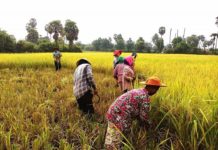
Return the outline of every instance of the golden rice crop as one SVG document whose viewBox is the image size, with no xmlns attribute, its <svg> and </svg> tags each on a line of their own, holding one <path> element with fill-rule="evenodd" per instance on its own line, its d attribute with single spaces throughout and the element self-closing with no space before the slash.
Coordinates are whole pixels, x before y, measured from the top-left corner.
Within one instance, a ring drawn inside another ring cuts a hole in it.
<svg viewBox="0 0 218 150">
<path fill-rule="evenodd" d="M 112 65 L 113 57 L 111 53 L 101 53 L 90 52 L 86 53 L 63 53 L 62 61 L 63 69 L 59 72 L 55 72 L 52 55 L 51 53 L 19 54 L 0 54 L 0 141 L 0 149 L 100 149 L 103 147 L 106 124 L 104 115 L 108 107 L 119 94 L 119 89 L 114 88 L 115 82 L 112 75 Z M 125 138 L 129 139 L 125 148 L 134 149 L 176 149 L 215 149 L 218 145 L 218 56 L 193 55 L 139 54 L 136 60 L 135 68 L 137 78 L 135 84 L 136 88 L 142 87 L 138 83 L 149 76 L 155 75 L 160 77 L 167 85 L 167 87 L 160 89 L 156 95 L 152 98 L 152 108 L 150 114 L 150 118 L 154 123 L 154 127 L 149 131 L 139 128 L 137 122 L 133 123 L 131 134 Z M 88 121 L 85 117 L 81 117 L 76 104 L 72 89 L 72 74 L 75 67 L 75 62 L 80 58 L 86 58 L 90 60 L 101 99 L 100 103 L 96 103 L 96 98 L 94 98 L 96 111 L 99 113 L 93 121 Z M 127 52 L 124 56 L 130 55 Z"/>
</svg>

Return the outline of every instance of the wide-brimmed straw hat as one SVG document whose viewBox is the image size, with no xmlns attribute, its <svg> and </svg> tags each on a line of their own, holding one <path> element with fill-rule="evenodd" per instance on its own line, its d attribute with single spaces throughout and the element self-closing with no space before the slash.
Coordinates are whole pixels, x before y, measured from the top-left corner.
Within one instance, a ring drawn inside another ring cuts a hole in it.
<svg viewBox="0 0 218 150">
<path fill-rule="evenodd" d="M 140 82 L 140 84 L 153 86 L 166 87 L 166 84 L 160 82 L 162 81 L 157 77 L 155 76 L 151 76 L 153 77 L 150 77 L 145 81 Z"/>
<path fill-rule="evenodd" d="M 82 63 L 87 63 L 91 65 L 91 63 L 85 58 L 81 58 L 83 59 L 79 59 L 76 63 L 76 67 L 77 66 Z"/>
</svg>

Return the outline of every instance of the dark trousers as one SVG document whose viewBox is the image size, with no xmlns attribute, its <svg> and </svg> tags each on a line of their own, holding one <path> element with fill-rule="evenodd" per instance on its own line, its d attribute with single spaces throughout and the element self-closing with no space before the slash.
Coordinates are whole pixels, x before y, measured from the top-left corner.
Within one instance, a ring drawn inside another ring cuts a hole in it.
<svg viewBox="0 0 218 150">
<path fill-rule="evenodd" d="M 94 113 L 94 109 L 92 100 L 93 96 L 92 92 L 90 91 L 89 91 L 85 93 L 85 95 L 78 99 L 77 100 L 78 106 L 79 104 L 79 109 L 85 114 L 86 114 L 90 115 Z"/>
<path fill-rule="evenodd" d="M 59 61 L 54 61 L 56 71 L 61 69 L 61 62 L 60 61 L 58 62 Z"/>
</svg>

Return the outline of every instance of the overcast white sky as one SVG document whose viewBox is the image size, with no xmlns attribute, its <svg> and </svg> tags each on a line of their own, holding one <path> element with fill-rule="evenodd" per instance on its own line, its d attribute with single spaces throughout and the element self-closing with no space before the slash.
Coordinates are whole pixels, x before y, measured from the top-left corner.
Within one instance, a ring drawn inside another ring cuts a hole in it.
<svg viewBox="0 0 218 150">
<path fill-rule="evenodd" d="M 17 40 L 25 38 L 26 34 L 25 25 L 32 18 L 36 18 L 37 22 L 37 28 L 40 35 L 45 36 L 46 34 L 44 28 L 46 24 L 53 20 L 61 20 L 63 25 L 64 25 L 66 19 L 70 19 L 76 22 L 80 31 L 78 41 L 80 41 L 87 44 L 100 37 L 106 38 L 111 37 L 115 34 L 121 34 L 126 41 L 130 36 L 135 42 L 138 37 L 143 37 L 145 41 L 150 42 L 153 35 L 158 32 L 160 26 L 166 26 L 166 34 L 164 35 L 165 43 L 166 45 L 168 43 L 169 39 L 170 28 L 172 28 L 172 37 L 174 37 L 178 28 L 179 34 L 182 37 L 184 28 L 186 28 L 186 36 L 193 34 L 204 34 L 208 40 L 210 34 L 218 31 L 218 28 L 215 24 L 215 19 L 218 15 L 218 0 L 33 0 L 1 0 L 0 3 L 1 7 L 0 12 L 0 28 L 15 36 Z"/>
</svg>

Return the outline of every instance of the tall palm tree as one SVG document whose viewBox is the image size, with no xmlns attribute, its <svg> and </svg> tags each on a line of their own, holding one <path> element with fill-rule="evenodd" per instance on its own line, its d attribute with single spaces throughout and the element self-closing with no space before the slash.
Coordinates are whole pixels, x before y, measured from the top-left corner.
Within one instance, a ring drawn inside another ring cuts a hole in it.
<svg viewBox="0 0 218 150">
<path fill-rule="evenodd" d="M 58 45 L 58 40 L 59 34 L 60 36 L 63 32 L 63 27 L 60 20 L 55 20 L 51 22 L 45 26 L 45 29 L 50 35 L 53 34 L 53 38 L 55 41 L 56 47 L 60 47 Z"/>
<path fill-rule="evenodd" d="M 53 31 L 52 30 L 51 26 L 48 24 L 46 24 L 45 29 L 46 33 L 47 31 L 47 37 L 49 33 L 49 37 L 51 40 L 51 35 Z"/>
<path fill-rule="evenodd" d="M 170 30 L 169 40 L 169 44 L 171 44 L 171 39 L 172 27 Z"/>
<path fill-rule="evenodd" d="M 198 36 L 199 42 L 199 49 L 202 45 L 203 48 L 203 44 L 205 40 L 205 36 L 204 35 L 200 35 Z"/>
<path fill-rule="evenodd" d="M 164 34 L 165 34 L 166 28 L 162 26 L 162 27 L 159 28 L 159 34 L 161 35 L 161 39 Z"/>
<path fill-rule="evenodd" d="M 216 33 L 216 38 L 215 47 L 217 50 L 217 45 L 218 37 L 218 33 Z"/>
<path fill-rule="evenodd" d="M 218 26 L 218 17 L 217 15 L 215 24 Z"/>
<path fill-rule="evenodd" d="M 73 45 L 73 41 L 78 39 L 78 36 L 79 30 L 75 22 L 74 22 L 70 20 L 66 20 L 64 29 L 65 31 L 66 37 L 69 42 L 69 49 L 72 49 Z"/>
<path fill-rule="evenodd" d="M 203 44 L 204 52 L 207 46 L 208 48 L 209 46 L 208 41 L 204 41 Z"/>
<path fill-rule="evenodd" d="M 217 26 L 218 28 L 218 15 L 216 18 L 216 22 L 215 23 Z M 217 49 L 217 45 L 218 33 L 216 35 L 216 46 L 215 46 Z"/>
<path fill-rule="evenodd" d="M 213 42 L 213 49 L 216 49 L 217 47 L 217 45 L 218 33 L 212 33 L 211 35 Z"/>
</svg>

